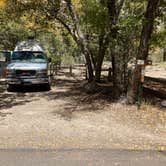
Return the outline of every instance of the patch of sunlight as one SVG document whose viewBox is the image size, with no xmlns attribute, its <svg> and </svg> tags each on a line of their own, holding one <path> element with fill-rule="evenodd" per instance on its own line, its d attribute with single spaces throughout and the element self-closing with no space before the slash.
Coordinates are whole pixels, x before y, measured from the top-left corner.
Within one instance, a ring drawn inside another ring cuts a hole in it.
<svg viewBox="0 0 166 166">
<path fill-rule="evenodd" d="M 6 1 L 4 0 L 0 0 L 0 8 L 4 8 L 6 4 Z"/>
</svg>

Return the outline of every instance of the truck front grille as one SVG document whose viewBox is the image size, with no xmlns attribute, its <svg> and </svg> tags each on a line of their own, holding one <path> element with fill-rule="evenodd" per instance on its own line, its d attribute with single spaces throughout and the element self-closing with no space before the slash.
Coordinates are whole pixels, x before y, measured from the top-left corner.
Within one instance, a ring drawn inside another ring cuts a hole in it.
<svg viewBox="0 0 166 166">
<path fill-rule="evenodd" d="M 33 76 L 37 73 L 36 72 L 35 70 L 16 70 L 16 76 Z"/>
</svg>

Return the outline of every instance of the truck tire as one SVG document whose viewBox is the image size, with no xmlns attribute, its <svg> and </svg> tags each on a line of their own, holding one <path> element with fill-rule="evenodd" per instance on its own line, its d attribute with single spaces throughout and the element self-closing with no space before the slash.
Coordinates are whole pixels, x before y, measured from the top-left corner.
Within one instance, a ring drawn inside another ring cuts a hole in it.
<svg viewBox="0 0 166 166">
<path fill-rule="evenodd" d="M 7 91 L 9 92 L 13 92 L 14 88 L 14 86 L 9 84 L 7 86 Z"/>
<path fill-rule="evenodd" d="M 49 83 L 45 84 L 45 87 L 44 87 L 46 91 L 50 91 L 51 89 L 51 87 Z"/>
</svg>

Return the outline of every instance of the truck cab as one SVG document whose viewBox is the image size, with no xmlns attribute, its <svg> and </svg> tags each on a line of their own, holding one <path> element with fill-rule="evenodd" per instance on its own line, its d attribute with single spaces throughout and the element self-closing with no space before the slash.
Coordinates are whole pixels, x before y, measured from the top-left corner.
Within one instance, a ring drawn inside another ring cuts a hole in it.
<svg viewBox="0 0 166 166">
<path fill-rule="evenodd" d="M 46 55 L 41 47 L 37 44 L 31 41 L 31 46 L 29 43 L 27 49 L 27 45 L 23 46 L 23 42 L 17 45 L 14 51 L 12 51 L 9 59 L 6 66 L 6 72 L 5 70 L 6 78 L 7 88 L 10 92 L 13 88 L 13 87 L 17 85 L 17 86 L 21 85 L 25 86 L 36 85 L 42 85 L 49 90 L 50 88 L 51 80 L 50 82 L 50 77 L 48 71 L 49 64 L 50 60 L 46 57 Z M 24 43 L 28 43 L 26 42 L 24 42 Z"/>
</svg>

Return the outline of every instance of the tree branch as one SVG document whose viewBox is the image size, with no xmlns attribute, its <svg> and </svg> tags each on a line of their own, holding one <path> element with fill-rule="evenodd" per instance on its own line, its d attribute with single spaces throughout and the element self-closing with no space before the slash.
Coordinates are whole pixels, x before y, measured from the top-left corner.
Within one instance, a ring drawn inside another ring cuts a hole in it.
<svg viewBox="0 0 166 166">
<path fill-rule="evenodd" d="M 55 19 L 61 23 L 67 30 L 77 44 L 79 43 L 78 40 L 77 36 L 75 34 L 69 26 L 70 25 L 68 25 L 59 17 L 55 17 Z"/>
<path fill-rule="evenodd" d="M 120 14 L 122 8 L 125 1 L 126 0 L 120 0 L 120 1 L 116 8 L 116 23 L 118 21 Z"/>
</svg>

